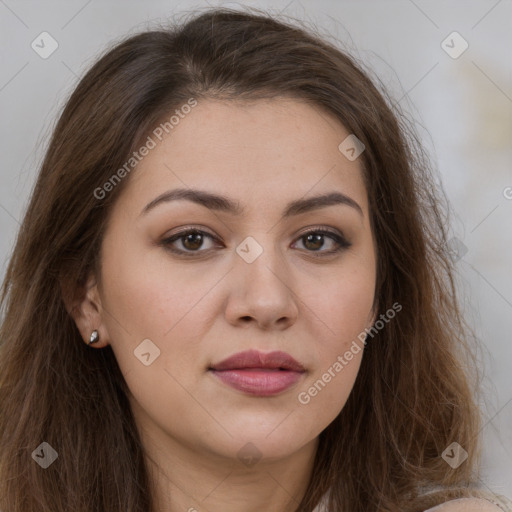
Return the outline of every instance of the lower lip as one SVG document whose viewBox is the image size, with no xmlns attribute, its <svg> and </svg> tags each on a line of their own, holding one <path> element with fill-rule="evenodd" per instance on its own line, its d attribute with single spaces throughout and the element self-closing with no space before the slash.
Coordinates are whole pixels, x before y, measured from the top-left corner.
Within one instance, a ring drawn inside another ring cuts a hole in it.
<svg viewBox="0 0 512 512">
<path fill-rule="evenodd" d="M 257 396 L 271 396 L 285 391 L 299 381 L 302 377 L 302 373 L 294 371 L 284 370 L 258 369 L 245 369 L 223 370 L 221 371 L 209 370 L 215 375 L 224 383 L 240 391 Z"/>
</svg>

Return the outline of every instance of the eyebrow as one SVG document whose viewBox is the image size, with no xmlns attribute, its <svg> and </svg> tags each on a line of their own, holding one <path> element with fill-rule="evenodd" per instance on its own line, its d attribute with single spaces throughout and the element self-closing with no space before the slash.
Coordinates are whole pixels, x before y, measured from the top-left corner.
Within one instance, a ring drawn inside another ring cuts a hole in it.
<svg viewBox="0 0 512 512">
<path fill-rule="evenodd" d="M 165 192 L 147 204 L 142 210 L 141 215 L 146 214 L 159 205 L 177 200 L 186 200 L 191 201 L 212 210 L 229 213 L 233 215 L 242 215 L 245 209 L 238 203 L 225 196 L 220 195 L 205 191 L 187 188 L 180 188 Z M 334 205 L 345 205 L 354 208 L 360 215 L 364 217 L 363 211 L 359 204 L 349 196 L 339 192 L 332 192 L 305 199 L 300 199 L 292 201 L 286 205 L 282 215 L 283 219 L 318 209 Z"/>
</svg>

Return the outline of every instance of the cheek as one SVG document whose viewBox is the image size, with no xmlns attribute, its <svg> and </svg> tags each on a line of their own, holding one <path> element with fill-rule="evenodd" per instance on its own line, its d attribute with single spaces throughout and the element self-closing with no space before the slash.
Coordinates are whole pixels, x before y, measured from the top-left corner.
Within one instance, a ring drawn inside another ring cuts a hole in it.
<svg viewBox="0 0 512 512">
<path fill-rule="evenodd" d="M 297 393 L 298 406 L 302 413 L 317 419 L 313 422 L 313 426 L 325 427 L 339 414 L 346 402 L 355 382 L 361 362 L 363 352 L 361 342 L 357 348 L 333 354 L 332 358 L 321 368 L 314 372 Z"/>
<path fill-rule="evenodd" d="M 322 355 L 332 357 L 333 351 L 338 351 L 348 344 L 370 325 L 375 283 L 373 273 L 366 268 L 356 269 L 352 268 L 348 271 L 334 272 L 329 281 L 318 287 L 316 294 L 304 293 L 305 301 L 323 334 L 322 339 Z"/>
<path fill-rule="evenodd" d="M 107 246 L 105 251 L 103 272 L 104 276 L 104 302 L 107 310 L 116 318 L 107 319 L 117 333 L 118 329 L 115 325 L 121 323 L 125 331 L 148 337 L 163 338 L 206 294 L 211 286 L 210 279 L 192 268 L 186 269 L 181 265 L 171 265 L 169 259 L 162 255 L 159 249 L 148 250 L 143 248 L 140 241 L 133 241 L 129 250 L 121 252 L 119 247 Z"/>
<path fill-rule="evenodd" d="M 172 267 L 164 258 L 152 260 L 134 249 L 117 258 L 110 258 L 107 254 L 104 260 L 104 291 L 102 300 L 108 313 L 103 317 L 109 332 L 112 349 L 136 403 L 141 404 L 147 414 L 163 425 L 170 425 L 176 423 L 176 415 L 186 415 L 191 403 L 190 396 L 185 390 L 193 373 L 191 369 L 201 366 L 200 335 L 205 323 L 198 320 L 207 316 L 201 313 L 207 301 L 201 301 L 215 283 L 215 279 L 193 270 L 186 272 L 179 266 Z"/>
<path fill-rule="evenodd" d="M 148 393 L 172 389 L 174 397 L 180 396 L 180 386 L 170 377 L 169 373 L 176 377 L 180 383 L 190 382 L 193 369 L 202 368 L 205 356 L 201 351 L 201 341 L 211 325 L 212 316 L 210 295 L 219 278 L 215 272 L 200 272 L 192 265 L 173 265 L 167 257 L 158 251 L 138 251 L 135 246 L 124 254 L 116 252 L 119 257 L 113 258 L 105 250 L 104 269 L 104 296 L 102 300 L 108 313 L 104 317 L 109 333 L 111 345 L 119 365 L 133 389 L 142 392 L 145 386 Z M 144 367 L 144 357 L 151 363 Z M 151 356 L 142 356 L 149 352 Z"/>
<path fill-rule="evenodd" d="M 319 433 L 313 429 L 326 427 L 339 414 L 346 402 L 355 382 L 360 366 L 364 350 L 365 328 L 369 327 L 374 294 L 374 274 L 370 271 L 371 265 L 351 265 L 350 270 L 334 272 L 332 280 L 314 295 L 306 295 L 308 308 L 311 313 L 311 326 L 316 325 L 309 335 L 318 342 L 310 345 L 314 349 L 317 363 L 315 369 L 297 392 L 297 400 L 302 419 L 307 416 L 317 418 L 311 425 L 311 434 Z"/>
</svg>

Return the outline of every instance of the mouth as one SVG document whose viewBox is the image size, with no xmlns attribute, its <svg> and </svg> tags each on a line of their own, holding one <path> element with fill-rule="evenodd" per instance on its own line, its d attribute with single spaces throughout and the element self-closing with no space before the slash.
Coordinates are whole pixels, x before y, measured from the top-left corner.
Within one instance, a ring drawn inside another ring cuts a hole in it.
<svg viewBox="0 0 512 512">
<path fill-rule="evenodd" d="M 253 350 L 236 354 L 218 363 L 211 366 L 208 370 L 225 384 L 239 391 L 256 396 L 273 396 L 285 391 L 298 382 L 306 371 L 304 367 L 287 353 L 279 351 L 264 353 Z"/>
</svg>

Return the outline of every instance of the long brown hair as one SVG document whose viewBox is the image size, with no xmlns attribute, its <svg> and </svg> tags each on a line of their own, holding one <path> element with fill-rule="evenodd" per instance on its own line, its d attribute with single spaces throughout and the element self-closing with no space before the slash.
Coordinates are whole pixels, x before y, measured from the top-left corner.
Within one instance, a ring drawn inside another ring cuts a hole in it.
<svg viewBox="0 0 512 512">
<path fill-rule="evenodd" d="M 110 210 L 129 179 L 128 175 L 99 200 L 95 191 L 108 181 L 162 120 L 190 99 L 247 99 L 291 97 L 305 101 L 334 116 L 367 147 L 361 158 L 379 257 L 376 290 L 377 315 L 385 313 L 396 301 L 404 309 L 369 341 L 352 393 L 338 417 L 321 433 L 311 481 L 297 510 L 310 512 L 328 490 L 330 512 L 419 511 L 473 487 L 480 420 L 468 368 L 475 370 L 475 359 L 470 357 L 468 329 L 456 301 L 454 264 L 447 247 L 447 202 L 410 123 L 356 60 L 299 23 L 278 20 L 258 10 L 239 11 L 224 9 L 209 9 L 172 28 L 147 31 L 125 39 L 106 52 L 82 78 L 68 100 L 54 130 L 6 272 L 1 295 L 3 318 L 0 334 L 0 509 L 5 511 L 146 512 L 153 510 L 151 484 L 143 450 L 127 397 L 127 386 L 111 348 L 92 350 L 83 341 L 65 305 L 64 296 L 82 291 L 88 272 L 98 268 L 103 234 Z M 468 451 L 468 459 L 456 469 L 447 464 L 440 454 L 454 441 Z M 57 461 L 44 470 L 35 461 L 33 453 L 45 441 L 58 453 Z"/>
</svg>

